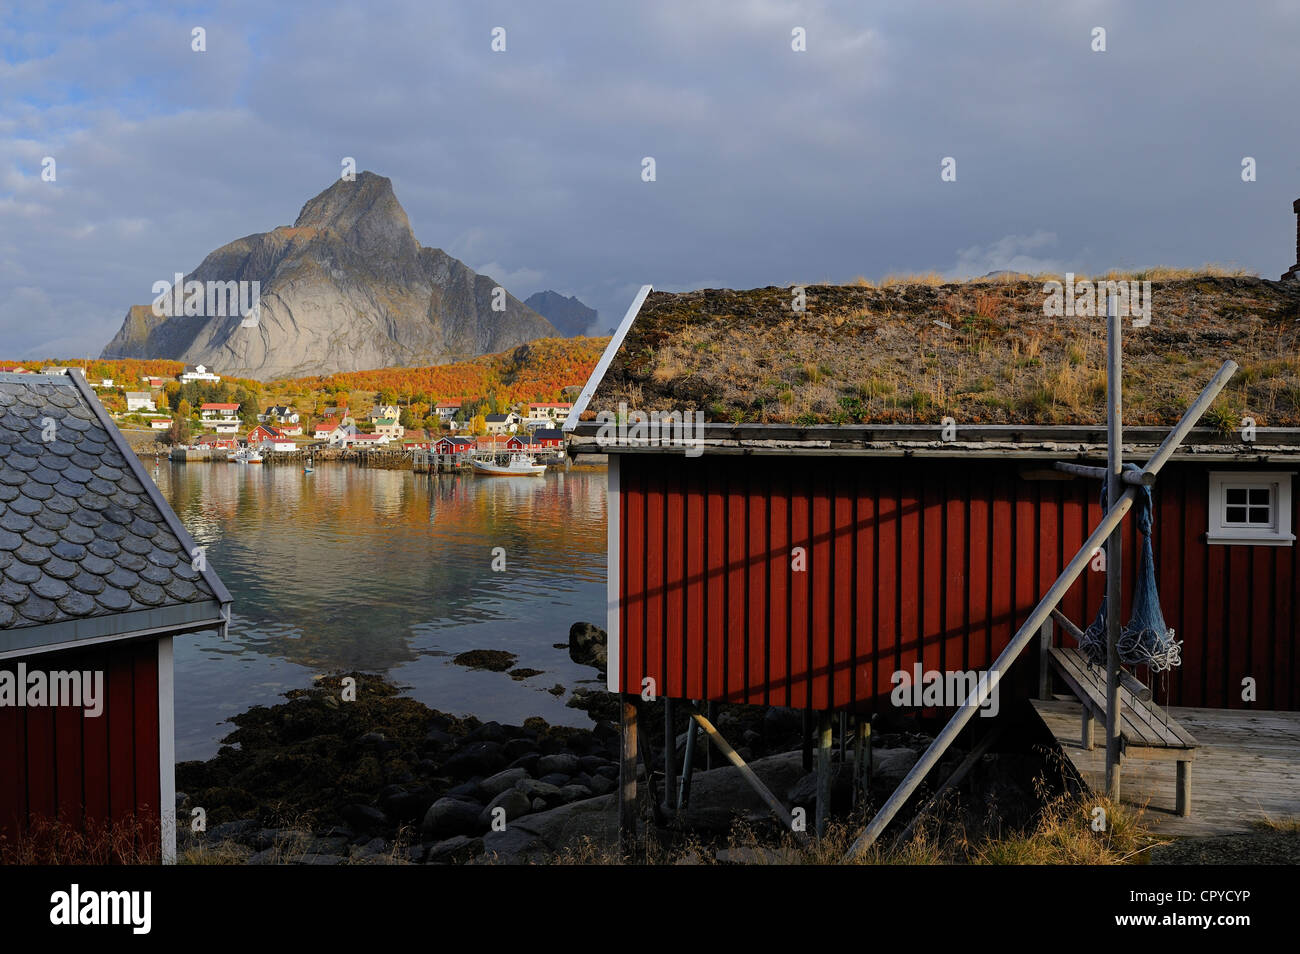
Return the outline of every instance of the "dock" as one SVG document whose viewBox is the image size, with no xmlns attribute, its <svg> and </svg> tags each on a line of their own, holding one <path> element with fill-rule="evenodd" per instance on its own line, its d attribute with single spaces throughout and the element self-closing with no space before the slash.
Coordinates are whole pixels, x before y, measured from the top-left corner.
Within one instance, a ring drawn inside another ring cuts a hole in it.
<svg viewBox="0 0 1300 954">
<path fill-rule="evenodd" d="M 1300 712 L 1264 711 L 1170 707 L 1168 713 L 1197 738 L 1197 756 L 1191 768 L 1193 785 L 1191 811 L 1185 818 L 1175 814 L 1175 763 L 1127 757 L 1123 762 L 1120 802 L 1145 809 L 1141 821 L 1159 835 L 1179 837 L 1224 835 L 1255 830 L 1258 822 L 1300 817 Z M 1081 739 L 1082 706 L 1074 698 L 1060 697 L 1031 701 L 1035 711 L 1086 785 L 1093 791 L 1105 791 L 1105 745 L 1085 749 Z"/>
</svg>

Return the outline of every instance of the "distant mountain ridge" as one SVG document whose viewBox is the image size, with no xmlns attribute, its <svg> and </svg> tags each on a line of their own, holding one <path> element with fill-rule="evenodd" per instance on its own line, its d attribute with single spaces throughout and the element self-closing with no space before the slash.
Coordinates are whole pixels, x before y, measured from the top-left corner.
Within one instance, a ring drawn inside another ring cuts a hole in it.
<svg viewBox="0 0 1300 954">
<path fill-rule="evenodd" d="M 584 336 L 594 325 L 599 313 L 583 303 L 576 297 L 566 297 L 552 290 L 547 290 L 532 294 L 523 303 L 549 320 L 566 337 Z"/>
<path fill-rule="evenodd" d="M 157 316 L 151 304 L 130 307 L 120 330 L 103 351 L 102 358 L 162 358 L 206 365 L 220 373 L 263 380 L 395 366 L 433 365 L 499 351 L 559 333 L 547 319 L 443 250 L 419 245 L 388 178 L 366 171 L 351 181 L 339 180 L 304 205 L 294 225 L 234 240 L 209 254 L 184 282 L 260 282 L 259 314 L 251 328 L 239 315 Z"/>
</svg>

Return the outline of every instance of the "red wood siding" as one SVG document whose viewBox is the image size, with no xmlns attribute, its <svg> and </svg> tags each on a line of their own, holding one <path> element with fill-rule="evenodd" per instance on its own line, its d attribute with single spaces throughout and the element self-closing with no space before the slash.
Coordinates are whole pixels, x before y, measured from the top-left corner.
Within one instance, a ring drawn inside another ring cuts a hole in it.
<svg viewBox="0 0 1300 954">
<path fill-rule="evenodd" d="M 29 670 L 103 670 L 102 715 L 88 719 L 78 707 L 19 708 L 0 705 L 0 763 L 6 770 L 0 773 L 0 833 L 12 838 L 34 817 L 58 820 L 80 830 L 108 822 L 121 822 L 134 816 L 156 834 L 160 816 L 159 735 L 157 646 L 153 639 L 92 649 L 39 655 L 22 660 Z M 19 660 L 0 660 L 0 669 L 16 672 Z"/>
<path fill-rule="evenodd" d="M 1102 516 L 1095 481 L 1024 480 L 1016 462 L 737 457 L 628 454 L 620 459 L 620 686 L 639 692 L 644 677 L 654 678 L 659 695 L 820 709 L 888 707 L 892 673 L 920 661 L 925 669 L 987 669 Z M 1296 666 L 1298 573 L 1294 547 L 1229 547 L 1206 544 L 1209 466 L 1178 463 L 1166 466 L 1156 490 L 1156 529 L 1153 545 L 1165 618 L 1183 644 L 1183 667 L 1156 680 L 1157 698 L 1174 705 L 1271 709 L 1300 709 L 1300 684 Z M 1089 569 L 1062 600 L 1062 610 L 1081 627 L 1092 621 L 1104 591 L 1104 574 Z M 1022 696 L 1034 686 L 1036 668 L 1027 663 L 1004 675 L 1002 689 Z M 1139 538 L 1131 520 L 1125 520 L 1123 561 L 1127 581 L 1137 567 Z M 1241 700 L 1242 678 L 1256 679 L 1258 698 L 1249 705 Z M 793 571 L 794 548 L 803 548 L 807 572 Z M 1125 587 L 1123 619 L 1131 613 L 1132 583 Z"/>
</svg>

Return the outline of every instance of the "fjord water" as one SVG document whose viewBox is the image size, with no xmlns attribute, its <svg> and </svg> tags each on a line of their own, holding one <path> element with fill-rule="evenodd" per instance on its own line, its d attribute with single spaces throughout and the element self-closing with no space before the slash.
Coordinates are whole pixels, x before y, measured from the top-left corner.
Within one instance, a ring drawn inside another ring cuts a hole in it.
<svg viewBox="0 0 1300 954">
<path fill-rule="evenodd" d="M 308 686 L 316 674 L 355 670 L 384 673 L 412 697 L 442 711 L 516 723 L 535 714 L 557 724 L 590 725 L 584 712 L 564 706 L 574 687 L 597 685 L 597 671 L 570 662 L 565 644 L 571 623 L 584 619 L 603 625 L 605 600 L 605 475 L 603 471 L 548 472 L 544 477 L 427 476 L 404 471 L 365 469 L 350 463 L 321 464 L 308 476 L 299 467 L 163 462 L 153 477 L 235 599 L 228 640 L 206 632 L 174 641 L 177 759 L 209 758 L 232 727 L 224 720 L 254 705 L 275 705 L 287 690 Z M 517 681 L 504 672 L 474 671 L 453 663 L 453 656 L 472 649 L 499 649 L 517 655 L 516 666 L 543 672 Z M 506 568 L 492 570 L 497 546 Z M 559 696 L 547 691 L 558 684 L 567 690 Z"/>
</svg>

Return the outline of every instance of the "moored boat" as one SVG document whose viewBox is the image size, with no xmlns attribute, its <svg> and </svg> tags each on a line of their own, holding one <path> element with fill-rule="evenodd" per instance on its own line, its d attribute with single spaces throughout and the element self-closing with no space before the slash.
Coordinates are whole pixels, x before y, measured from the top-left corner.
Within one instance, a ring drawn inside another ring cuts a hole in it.
<svg viewBox="0 0 1300 954">
<path fill-rule="evenodd" d="M 487 476 L 526 476 L 541 475 L 545 473 L 547 467 L 542 464 L 537 464 L 532 457 L 520 454 L 510 456 L 506 464 L 500 464 L 494 459 L 485 459 L 475 458 L 471 459 L 471 464 L 475 473 Z"/>
</svg>

